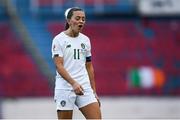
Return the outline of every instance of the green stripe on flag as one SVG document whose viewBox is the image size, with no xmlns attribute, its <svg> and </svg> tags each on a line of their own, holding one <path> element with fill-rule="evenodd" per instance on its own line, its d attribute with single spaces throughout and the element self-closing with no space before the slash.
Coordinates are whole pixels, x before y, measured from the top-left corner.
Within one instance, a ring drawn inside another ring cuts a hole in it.
<svg viewBox="0 0 180 120">
<path fill-rule="evenodd" d="M 141 81 L 140 83 L 140 78 L 139 74 L 138 69 L 132 69 L 130 73 L 130 75 L 131 85 L 135 87 L 140 87 Z"/>
</svg>

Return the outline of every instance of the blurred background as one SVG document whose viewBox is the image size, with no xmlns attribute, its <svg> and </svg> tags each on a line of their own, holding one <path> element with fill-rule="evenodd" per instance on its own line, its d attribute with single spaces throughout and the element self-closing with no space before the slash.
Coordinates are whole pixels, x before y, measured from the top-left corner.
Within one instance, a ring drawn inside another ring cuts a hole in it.
<svg viewBox="0 0 180 120">
<path fill-rule="evenodd" d="M 180 6 L 180 0 L 0 0 L 0 119 L 29 119 L 33 118 L 44 119 L 56 119 L 56 115 L 55 104 L 53 99 L 55 68 L 51 56 L 51 45 L 53 37 L 63 30 L 65 25 L 64 12 L 67 8 L 75 6 L 85 9 L 87 21 L 83 33 L 90 37 L 92 46 L 93 61 L 95 72 L 97 91 L 102 103 L 102 113 L 104 119 L 176 119 L 180 118 Z M 81 114 L 76 108 L 74 118 L 83 119 Z"/>
</svg>

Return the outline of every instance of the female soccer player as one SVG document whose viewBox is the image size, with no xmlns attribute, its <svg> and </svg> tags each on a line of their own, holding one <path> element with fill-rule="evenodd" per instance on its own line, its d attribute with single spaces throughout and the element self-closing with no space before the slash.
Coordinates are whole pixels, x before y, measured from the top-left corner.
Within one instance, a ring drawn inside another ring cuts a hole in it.
<svg viewBox="0 0 180 120">
<path fill-rule="evenodd" d="M 82 113 L 86 119 L 101 119 L 100 103 L 97 95 L 96 94 L 95 82 L 94 77 L 94 71 L 93 66 L 91 60 L 91 46 L 89 38 L 85 35 L 81 33 L 85 23 L 85 12 L 81 9 L 77 7 L 66 9 L 65 14 L 66 22 L 67 20 L 65 31 L 63 31 L 54 37 L 52 44 L 52 56 L 56 67 L 56 71 L 57 75 L 56 74 L 55 91 L 55 95 L 54 97 L 56 102 L 57 108 L 57 113 L 58 119 L 72 119 L 73 111 L 75 104 Z"/>
</svg>

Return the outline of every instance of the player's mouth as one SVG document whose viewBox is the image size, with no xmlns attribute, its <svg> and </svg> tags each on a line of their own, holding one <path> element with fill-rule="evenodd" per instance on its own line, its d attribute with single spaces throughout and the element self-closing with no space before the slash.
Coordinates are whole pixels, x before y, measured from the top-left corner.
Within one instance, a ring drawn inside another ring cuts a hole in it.
<svg viewBox="0 0 180 120">
<path fill-rule="evenodd" d="M 79 25 L 77 26 L 81 29 L 83 26 L 84 25 Z"/>
</svg>

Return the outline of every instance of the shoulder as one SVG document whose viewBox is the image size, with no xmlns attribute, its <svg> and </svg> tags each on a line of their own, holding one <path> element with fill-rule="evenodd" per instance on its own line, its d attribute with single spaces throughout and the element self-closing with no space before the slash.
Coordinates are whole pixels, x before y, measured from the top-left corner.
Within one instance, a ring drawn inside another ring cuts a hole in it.
<svg viewBox="0 0 180 120">
<path fill-rule="evenodd" d="M 55 40 L 63 40 L 65 37 L 64 33 L 62 32 L 58 34 L 52 39 Z"/>
<path fill-rule="evenodd" d="M 85 40 L 88 41 L 90 40 L 89 37 L 82 33 L 80 33 L 80 37 Z"/>
<path fill-rule="evenodd" d="M 58 34 L 53 38 L 53 43 L 56 44 L 63 45 L 66 41 L 66 34 L 65 36 L 64 32 L 62 32 Z"/>
</svg>

